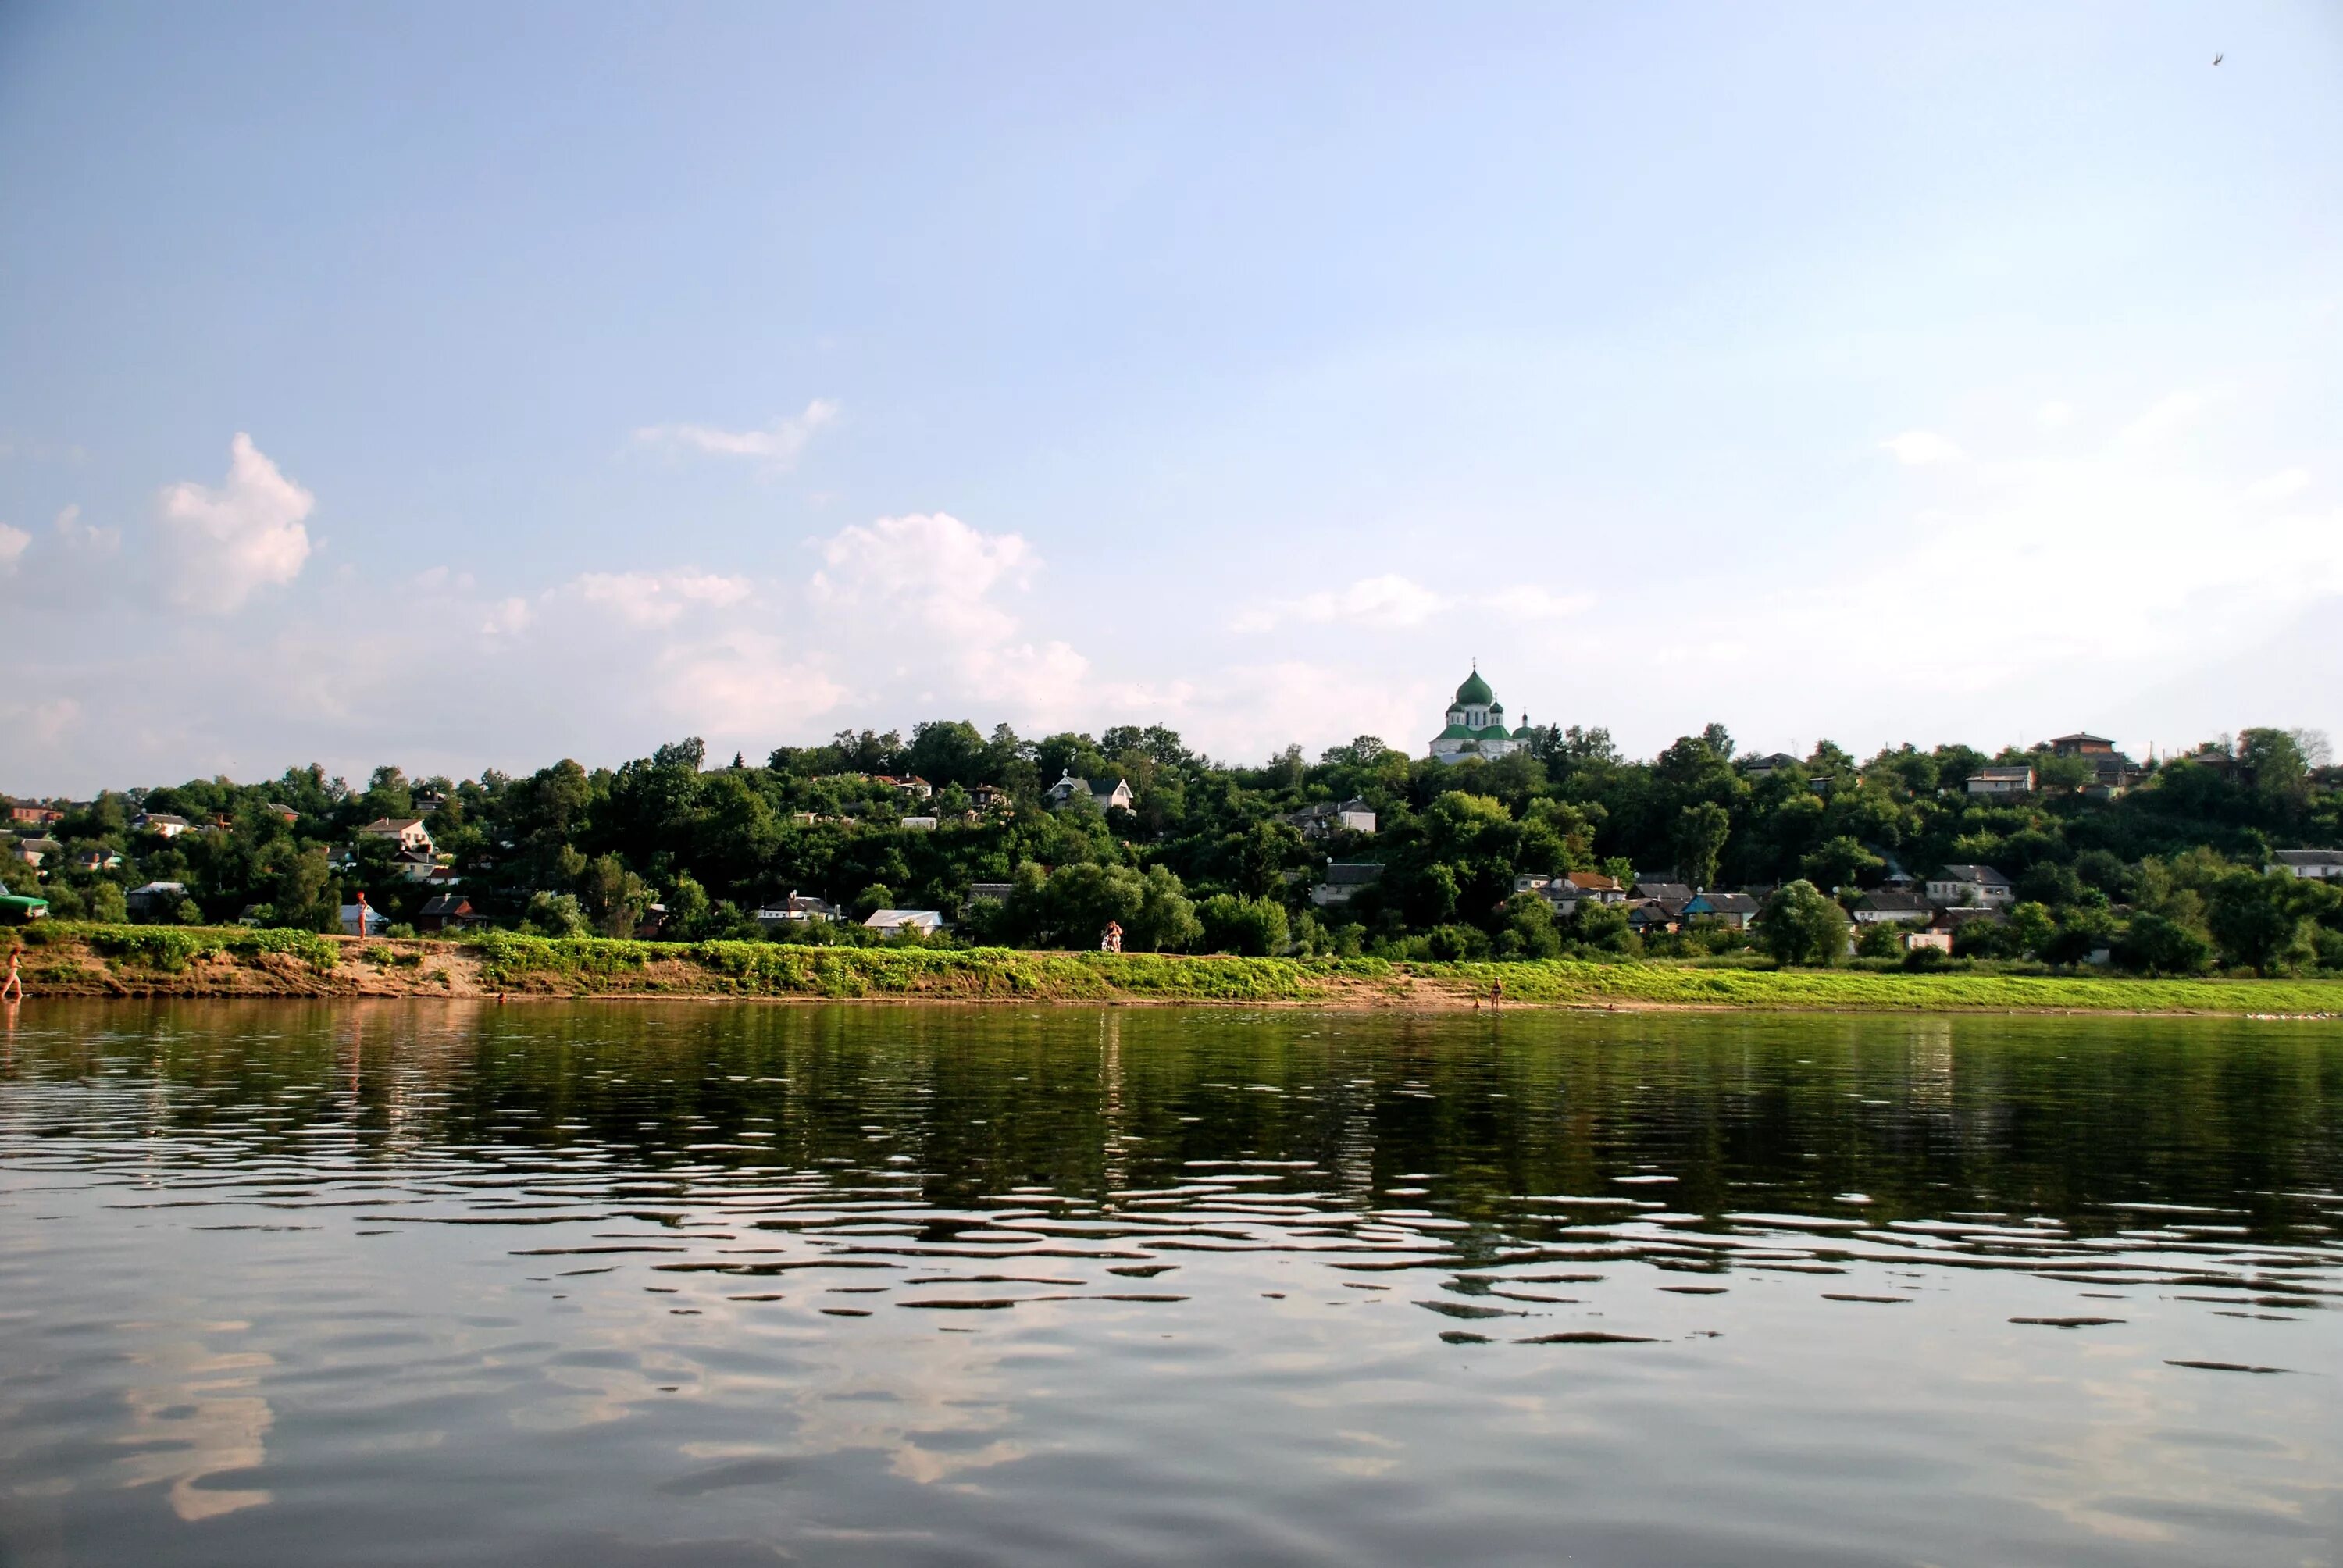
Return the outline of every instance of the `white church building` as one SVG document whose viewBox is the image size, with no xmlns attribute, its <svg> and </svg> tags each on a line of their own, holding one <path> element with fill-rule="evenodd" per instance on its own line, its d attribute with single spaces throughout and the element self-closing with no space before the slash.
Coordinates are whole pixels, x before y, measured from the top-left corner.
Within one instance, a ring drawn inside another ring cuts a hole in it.
<svg viewBox="0 0 2343 1568">
<path fill-rule="evenodd" d="M 1446 727 L 1430 743 L 1430 758 L 1450 765 L 1471 758 L 1494 759 L 1528 748 L 1533 732 L 1524 715 L 1522 726 L 1510 731 L 1505 725 L 1505 709 L 1475 668 L 1457 690 L 1446 714 Z"/>
</svg>

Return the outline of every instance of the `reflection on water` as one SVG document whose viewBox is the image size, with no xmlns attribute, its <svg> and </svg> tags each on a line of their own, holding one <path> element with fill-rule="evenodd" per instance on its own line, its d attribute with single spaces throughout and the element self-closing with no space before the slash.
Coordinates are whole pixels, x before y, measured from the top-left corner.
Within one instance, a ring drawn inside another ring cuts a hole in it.
<svg viewBox="0 0 2343 1568">
<path fill-rule="evenodd" d="M 18 1020 L 0 1076 L 0 1558 L 28 1563 L 1019 1561 L 2328 1562 L 2343 1542 L 2343 1343 L 2330 1314 L 2343 1296 L 2343 1031 L 2322 1024 L 2124 1020 L 1348 1016 L 1166 1010 L 277 1005 L 42 1005 Z"/>
</svg>

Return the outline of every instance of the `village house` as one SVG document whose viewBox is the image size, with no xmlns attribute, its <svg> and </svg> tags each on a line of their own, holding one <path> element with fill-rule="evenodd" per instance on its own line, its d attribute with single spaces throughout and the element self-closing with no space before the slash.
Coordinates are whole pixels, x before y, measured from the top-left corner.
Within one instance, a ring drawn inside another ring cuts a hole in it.
<svg viewBox="0 0 2343 1568">
<path fill-rule="evenodd" d="M 966 900 L 972 902 L 1005 903 L 1013 889 L 1013 884 L 1007 882 L 977 882 L 970 885 Z"/>
<path fill-rule="evenodd" d="M 2343 851 L 2332 849 L 2295 849 L 2272 851 L 2268 870 L 2284 869 L 2298 879 L 2328 880 L 2343 879 Z"/>
<path fill-rule="evenodd" d="M 1705 919 L 1714 920 L 1726 929 L 1736 930 L 1747 930 L 1760 908 L 1758 900 L 1750 894 L 1743 892 L 1722 892 L 1704 890 L 1696 893 L 1684 906 L 1680 913 L 1685 921 Z"/>
<path fill-rule="evenodd" d="M 2097 799 L 2115 799 L 2145 777 L 2145 769 L 2117 749 L 2114 740 L 2085 732 L 2077 732 L 2045 741 L 2034 749 L 2061 759 L 2080 759 L 2092 765 L 2093 780 L 2083 788 L 2086 793 Z"/>
<path fill-rule="evenodd" d="M 80 851 L 73 857 L 72 863 L 75 869 L 86 872 L 98 872 L 121 867 L 124 862 L 122 855 L 118 851 L 100 847 Z"/>
<path fill-rule="evenodd" d="M 877 774 L 870 779 L 871 783 L 892 789 L 914 799 L 925 800 L 931 798 L 934 792 L 932 785 L 922 778 L 916 776 L 900 777 Z"/>
<path fill-rule="evenodd" d="M 940 913 L 935 910 L 887 909 L 876 910 L 861 923 L 865 928 L 890 934 L 909 932 L 923 936 L 934 935 L 943 930 L 944 923 Z"/>
<path fill-rule="evenodd" d="M 1593 899 L 1597 902 L 1615 904 L 1624 902 L 1629 895 L 1618 880 L 1604 873 L 1589 871 L 1574 871 L 1567 874 L 1566 880 L 1584 897 Z"/>
<path fill-rule="evenodd" d="M 1932 917 L 1933 907 L 1926 897 L 1907 890 L 1890 889 L 1882 889 L 1867 892 L 1858 900 L 1851 912 L 1853 920 L 1859 924 L 1891 922 L 1924 923 Z"/>
<path fill-rule="evenodd" d="M 281 803 L 272 801 L 264 804 L 262 809 L 275 816 L 283 822 L 289 825 L 298 821 L 300 813 L 294 809 Z"/>
<path fill-rule="evenodd" d="M 154 833 L 166 839 L 173 839 L 191 829 L 192 824 L 185 818 L 170 813 L 150 813 L 141 811 L 130 823 L 134 830 Z"/>
<path fill-rule="evenodd" d="M 936 817 L 928 815 L 904 816 L 900 820 L 900 826 L 903 830 L 924 832 L 932 832 L 938 828 L 939 820 Z"/>
<path fill-rule="evenodd" d="M 1644 900 L 1681 906 L 1690 901 L 1694 890 L 1689 886 L 1672 880 L 1639 880 L 1631 889 L 1630 900 Z"/>
<path fill-rule="evenodd" d="M 148 882 L 127 891 L 125 896 L 126 909 L 134 916 L 172 913 L 188 898 L 186 887 L 181 882 L 158 880 Z"/>
<path fill-rule="evenodd" d="M 1966 864 L 1946 866 L 1926 883 L 1926 895 L 1931 905 L 1942 909 L 1963 908 L 2001 908 L 2015 901 L 2015 888 L 2008 879 L 1991 867 Z"/>
<path fill-rule="evenodd" d="M 835 906 L 821 899 L 793 892 L 784 899 L 759 908 L 753 918 L 761 924 L 800 923 L 814 920 L 831 921 L 838 918 L 839 912 Z"/>
<path fill-rule="evenodd" d="M 51 858 L 63 856 L 64 845 L 57 840 L 44 836 L 19 839 L 15 845 L 13 850 L 15 857 L 34 867 L 38 867 Z"/>
<path fill-rule="evenodd" d="M 1328 863 L 1322 879 L 1312 887 L 1310 896 L 1312 903 L 1320 907 L 1331 907 L 1347 904 L 1357 893 L 1379 881 L 1385 869 L 1380 862 L 1333 862 Z"/>
<path fill-rule="evenodd" d="M 33 802 L 15 802 L 9 808 L 9 819 L 13 823 L 40 827 L 51 825 L 63 821 L 65 811 L 43 804 Z"/>
<path fill-rule="evenodd" d="M 435 855 L 428 849 L 403 849 L 394 857 L 392 867 L 403 879 L 413 881 L 430 880 L 440 869 Z"/>
<path fill-rule="evenodd" d="M 418 930 L 438 932 L 468 930 L 486 923 L 486 918 L 477 913 L 469 900 L 459 894 L 438 894 L 427 900 L 417 913 L 415 923 Z"/>
<path fill-rule="evenodd" d="M 1118 777 L 1111 786 L 1078 778 L 1067 772 L 1045 792 L 1045 800 L 1055 809 L 1063 809 L 1080 795 L 1087 794 L 1101 812 L 1115 809 L 1129 810 L 1132 808 L 1133 796 L 1127 780 Z"/>
<path fill-rule="evenodd" d="M 1968 795 L 1991 797 L 2028 795 L 2034 792 L 2036 785 L 2036 770 L 2030 766 L 1986 766 L 1968 778 L 1966 788 Z"/>
<path fill-rule="evenodd" d="M 992 784 L 978 784 L 970 788 L 968 792 L 973 807 L 980 811 L 990 812 L 1007 809 L 1011 802 L 1009 792 Z"/>
<path fill-rule="evenodd" d="M 1745 759 L 1741 765 L 1744 774 L 1750 779 L 1756 779 L 1767 778 L 1778 772 L 1795 771 L 1804 767 L 1800 759 L 1784 751 Z"/>
<path fill-rule="evenodd" d="M 1681 907 L 1659 900 L 1631 899 L 1627 905 L 1627 919 L 1631 930 L 1641 936 L 1676 931 L 1682 924 Z"/>
<path fill-rule="evenodd" d="M 1445 716 L 1445 728 L 1430 742 L 1429 756 L 1435 760 L 1453 765 L 1474 758 L 1493 760 L 1529 748 L 1534 733 L 1525 713 L 1521 727 L 1509 730 L 1505 725 L 1503 707 L 1475 667 L 1465 682 L 1459 686 Z"/>
<path fill-rule="evenodd" d="M 1297 829 L 1305 839 L 1326 839 L 1342 830 L 1373 835 L 1377 825 L 1376 815 L 1363 799 L 1354 799 L 1341 802 L 1318 802 L 1286 815 L 1283 819 Z"/>
<path fill-rule="evenodd" d="M 421 851 L 427 855 L 434 852 L 434 844 L 422 819 L 416 818 L 395 819 L 382 816 L 356 829 L 357 837 L 394 842 L 402 849 Z"/>
</svg>

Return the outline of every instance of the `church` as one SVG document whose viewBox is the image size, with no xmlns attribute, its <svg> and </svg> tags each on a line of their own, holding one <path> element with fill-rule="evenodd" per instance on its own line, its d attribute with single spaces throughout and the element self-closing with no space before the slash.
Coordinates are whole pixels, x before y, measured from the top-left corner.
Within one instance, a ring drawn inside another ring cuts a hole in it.
<svg viewBox="0 0 2343 1568">
<path fill-rule="evenodd" d="M 1504 708 L 1475 667 L 1465 682 L 1459 687 L 1446 714 L 1446 727 L 1430 743 L 1431 759 L 1453 765 L 1472 757 L 1493 759 L 1528 749 L 1532 733 L 1525 713 L 1520 728 L 1508 731 L 1504 720 Z"/>
</svg>

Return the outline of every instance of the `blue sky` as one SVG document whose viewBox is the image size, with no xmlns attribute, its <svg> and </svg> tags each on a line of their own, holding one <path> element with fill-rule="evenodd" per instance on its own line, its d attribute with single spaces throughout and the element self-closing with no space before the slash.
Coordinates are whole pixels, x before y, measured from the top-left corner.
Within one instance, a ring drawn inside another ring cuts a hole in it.
<svg viewBox="0 0 2343 1568">
<path fill-rule="evenodd" d="M 2343 16 L 2333 6 L 1262 7 L 104 7 L 0 5 L 0 608 L 13 635 L 0 710 L 0 788 L 29 792 L 396 760 L 416 772 L 618 760 L 689 732 L 724 753 L 952 716 L 1038 730 L 1164 721 L 1225 758 L 1373 734 L 1419 750 L 1474 656 L 1516 715 L 1607 727 L 1637 753 L 1716 719 L 1750 747 L 2019 742 L 2087 725 L 2144 753 L 2257 723 L 2343 729 Z"/>
</svg>

